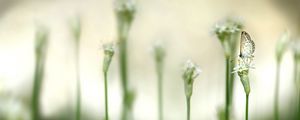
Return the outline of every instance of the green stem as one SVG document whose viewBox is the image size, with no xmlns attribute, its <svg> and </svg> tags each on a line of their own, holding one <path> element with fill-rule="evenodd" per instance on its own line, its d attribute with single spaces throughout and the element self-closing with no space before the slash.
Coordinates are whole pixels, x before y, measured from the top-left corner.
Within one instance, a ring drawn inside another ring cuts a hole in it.
<svg viewBox="0 0 300 120">
<path fill-rule="evenodd" d="M 162 76 L 163 78 L 162 74 L 163 76 L 162 69 L 162 65 L 161 61 L 157 61 L 156 68 L 157 68 L 156 72 L 157 70 L 158 84 L 158 108 L 159 120 L 163 120 L 163 85 Z"/>
<path fill-rule="evenodd" d="M 127 44 L 128 34 L 131 24 L 133 18 L 133 14 L 132 11 L 122 10 L 124 11 L 117 11 L 117 16 L 118 32 L 119 52 L 119 56 L 120 74 L 122 84 L 123 98 L 123 99 L 122 118 L 120 119 L 125 120 L 129 119 L 131 112 L 131 108 L 129 95 L 128 84 L 128 71 L 127 64 L 128 66 L 127 57 L 128 54 L 127 49 Z M 120 2 L 125 2 L 123 1 L 117 1 Z"/>
<path fill-rule="evenodd" d="M 79 58 L 80 60 L 79 53 L 79 42 L 78 44 L 79 38 L 75 38 L 78 39 L 76 43 L 75 44 L 75 58 L 76 74 L 76 80 L 77 78 L 76 85 L 76 120 L 81 120 L 81 88 L 80 73 Z"/>
<path fill-rule="evenodd" d="M 46 39 L 39 45 L 38 46 L 35 50 L 35 55 L 36 55 L 35 59 L 36 61 L 35 66 L 34 79 L 32 93 L 32 104 L 31 102 L 32 108 L 32 118 L 33 120 L 37 120 L 41 119 L 40 112 L 40 93 L 42 88 L 42 84 L 44 76 L 44 66 L 46 58 L 47 43 L 46 43 L 47 38 L 43 38 Z M 38 37 L 37 39 L 39 39 Z"/>
<path fill-rule="evenodd" d="M 245 116 L 245 120 L 248 120 L 248 116 L 249 102 L 249 94 L 246 94 L 246 105 Z"/>
<path fill-rule="evenodd" d="M 79 78 L 77 78 L 77 96 L 76 100 L 77 98 L 76 103 L 76 120 L 81 120 L 81 87 Z"/>
<path fill-rule="evenodd" d="M 296 55 L 295 54 L 294 63 L 294 80 L 296 84 L 296 86 L 298 95 L 297 99 L 298 97 L 298 103 L 297 114 L 297 118 L 300 118 L 299 113 L 300 115 L 300 75 L 299 77 L 300 73 L 299 74 L 300 70 L 300 61 L 298 60 Z"/>
<path fill-rule="evenodd" d="M 297 96 L 296 101 L 297 99 L 296 103 L 297 101 L 296 114 L 296 118 L 299 119 L 300 119 L 299 113 L 300 115 L 300 91 L 298 87 L 297 89 Z"/>
<path fill-rule="evenodd" d="M 191 97 L 186 97 L 186 101 L 187 109 L 187 120 L 190 120 L 190 103 Z"/>
<path fill-rule="evenodd" d="M 105 98 L 105 120 L 109 120 L 108 107 L 108 95 L 107 82 L 107 72 L 104 72 L 104 84 Z"/>
<path fill-rule="evenodd" d="M 234 83 L 235 79 L 234 74 L 230 73 L 227 74 L 230 74 L 229 79 L 229 104 L 228 102 L 229 106 L 229 111 L 231 107 L 232 109 L 231 105 L 232 107 L 233 97 L 234 85 L 235 81 Z M 235 61 L 235 59 L 231 59 L 235 57 L 231 57 L 230 60 L 229 66 L 229 70 L 232 71 L 234 67 L 236 59 Z M 230 111 L 229 113 L 231 114 Z"/>
<path fill-rule="evenodd" d="M 273 97 L 275 97 L 274 101 L 275 99 L 274 104 L 274 118 L 275 120 L 279 120 L 279 92 L 280 84 L 279 86 L 280 78 L 280 61 L 279 59 L 277 63 L 276 76 L 275 91 L 275 96 Z"/>
<path fill-rule="evenodd" d="M 40 109 L 39 103 L 40 105 L 39 97 L 40 99 L 40 93 L 42 82 L 44 72 L 43 67 L 43 62 L 41 60 L 37 59 L 37 62 L 35 67 L 34 82 L 33 86 L 32 105 L 32 119 L 35 120 L 39 120 L 40 118 L 39 107 Z"/>
<path fill-rule="evenodd" d="M 127 69 L 127 46 L 126 39 L 121 37 L 120 40 L 120 54 L 119 54 L 120 59 L 119 63 L 120 61 L 120 69 L 122 85 L 123 93 L 123 105 L 122 120 L 127 120 L 128 118 L 129 107 L 128 106 L 129 101 L 128 100 L 128 84 L 127 80 L 128 82 Z"/>
<path fill-rule="evenodd" d="M 226 81 L 225 93 L 226 97 L 225 95 L 225 120 L 229 120 L 230 112 L 230 108 L 229 104 L 230 106 L 229 102 L 230 104 L 229 100 L 231 99 L 229 99 L 230 95 L 229 93 L 230 85 L 229 87 L 230 83 L 230 76 L 231 72 L 229 71 L 231 71 L 230 66 L 230 61 L 229 57 L 226 57 L 226 79 L 225 83 Z"/>
</svg>

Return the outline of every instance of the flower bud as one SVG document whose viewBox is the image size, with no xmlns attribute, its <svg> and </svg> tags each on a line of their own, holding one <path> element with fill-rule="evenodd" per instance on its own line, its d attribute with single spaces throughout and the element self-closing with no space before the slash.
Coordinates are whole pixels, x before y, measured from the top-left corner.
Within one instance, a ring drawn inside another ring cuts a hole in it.
<svg viewBox="0 0 300 120">
<path fill-rule="evenodd" d="M 199 67 L 199 66 L 192 62 L 192 61 L 189 60 L 185 63 L 184 72 L 182 76 L 184 81 L 185 93 L 186 97 L 191 97 L 193 89 L 193 84 L 195 78 L 196 80 L 196 77 L 198 77 L 201 71 Z"/>
<path fill-rule="evenodd" d="M 113 56 L 115 51 L 114 47 L 112 43 L 108 43 L 108 44 L 103 45 L 104 53 L 104 57 L 103 68 L 103 72 L 107 72 Z"/>
</svg>

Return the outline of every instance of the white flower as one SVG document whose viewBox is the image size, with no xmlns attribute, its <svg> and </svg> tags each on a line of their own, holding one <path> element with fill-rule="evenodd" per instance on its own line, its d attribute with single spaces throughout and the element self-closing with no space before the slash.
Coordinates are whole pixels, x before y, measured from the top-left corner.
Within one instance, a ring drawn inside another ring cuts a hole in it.
<svg viewBox="0 0 300 120">
<path fill-rule="evenodd" d="M 105 55 L 113 55 L 115 50 L 114 45 L 113 43 L 106 43 L 108 44 L 104 44 L 103 47 L 103 48 Z"/>
<path fill-rule="evenodd" d="M 113 56 L 115 51 L 113 43 L 107 43 L 109 44 L 104 44 L 103 47 L 104 51 L 104 55 L 103 68 L 103 72 L 107 72 Z"/>
<path fill-rule="evenodd" d="M 245 57 L 244 58 L 238 57 L 238 64 L 237 65 L 234 69 L 232 73 L 240 72 L 244 71 L 248 71 L 250 69 L 255 69 L 253 62 L 252 63 L 253 58 L 249 58 Z"/>
<path fill-rule="evenodd" d="M 187 60 L 185 64 L 184 69 L 186 76 L 191 76 L 191 79 L 194 79 L 202 72 L 199 66 L 190 60 Z"/>
<path fill-rule="evenodd" d="M 193 89 L 193 83 L 195 78 L 198 77 L 201 71 L 200 67 L 194 63 L 190 60 L 189 60 L 185 63 L 183 76 L 182 76 L 184 81 L 185 93 L 187 97 L 191 97 Z"/>
<path fill-rule="evenodd" d="M 227 19 L 226 20 L 216 24 L 215 29 L 214 31 L 216 31 L 214 32 L 220 35 L 232 33 L 235 33 L 241 31 L 242 26 L 243 27 L 241 22 L 239 20 L 231 19 L 233 18 L 229 19 L 231 18 Z"/>
<path fill-rule="evenodd" d="M 128 11 L 134 12 L 135 10 L 135 2 L 132 0 L 115 0 L 114 3 L 115 10 L 119 12 Z"/>
</svg>

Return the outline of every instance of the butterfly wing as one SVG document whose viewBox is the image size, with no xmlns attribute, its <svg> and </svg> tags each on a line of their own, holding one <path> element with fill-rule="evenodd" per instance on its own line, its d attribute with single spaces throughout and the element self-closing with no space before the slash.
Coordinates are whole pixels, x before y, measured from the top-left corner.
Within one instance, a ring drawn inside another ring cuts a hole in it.
<svg viewBox="0 0 300 120">
<path fill-rule="evenodd" d="M 242 31 L 241 35 L 240 50 L 240 57 L 246 57 L 251 58 L 249 57 L 253 56 L 253 54 L 255 50 L 255 45 L 254 41 L 252 41 L 250 36 L 247 32 L 243 31 Z"/>
</svg>

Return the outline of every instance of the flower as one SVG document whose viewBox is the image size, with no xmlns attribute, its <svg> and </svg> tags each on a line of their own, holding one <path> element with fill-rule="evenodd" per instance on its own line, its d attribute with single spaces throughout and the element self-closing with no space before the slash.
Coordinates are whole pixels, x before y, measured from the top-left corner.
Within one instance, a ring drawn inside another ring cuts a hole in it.
<svg viewBox="0 0 300 120">
<path fill-rule="evenodd" d="M 152 50 L 154 54 L 155 58 L 156 61 L 161 62 L 162 62 L 162 61 L 164 58 L 166 53 L 165 52 L 165 48 L 163 43 L 159 42 L 156 41 L 153 46 Z"/>
<path fill-rule="evenodd" d="M 130 23 L 131 23 L 132 19 L 133 20 L 136 9 L 135 1 L 134 3 L 133 0 L 115 0 L 114 3 L 114 8 L 117 14 L 117 16 L 120 21 L 124 21 Z"/>
<path fill-rule="evenodd" d="M 290 39 L 290 35 L 289 32 L 285 32 L 278 41 L 276 47 L 276 56 L 277 60 L 279 60 L 283 57 L 282 56 L 286 50 L 286 49 L 288 46 L 290 42 L 289 43 Z"/>
<path fill-rule="evenodd" d="M 116 15 L 117 21 L 118 33 L 120 42 L 124 40 L 125 39 L 127 39 L 129 30 L 131 26 L 132 21 L 133 21 L 136 9 L 135 4 L 132 0 L 115 0 L 114 3 L 114 7 Z"/>
<path fill-rule="evenodd" d="M 135 10 L 135 2 L 132 0 L 115 0 L 114 3 L 115 10 L 119 12 L 125 11 L 132 12 L 132 14 Z"/>
<path fill-rule="evenodd" d="M 235 54 L 237 46 L 238 37 L 240 32 L 243 27 L 242 23 L 238 20 L 230 18 L 226 19 L 226 20 L 215 25 L 214 32 L 216 34 L 224 49 L 225 55 L 226 57 L 233 56 Z"/>
<path fill-rule="evenodd" d="M 250 69 L 254 69 L 255 68 L 253 62 L 252 63 L 253 58 L 249 58 L 245 57 L 244 58 L 242 57 L 238 57 L 238 63 L 236 67 L 235 66 L 232 73 L 235 73 L 244 71 L 248 71 Z"/>
<path fill-rule="evenodd" d="M 214 31 L 218 37 L 219 39 L 222 43 L 226 40 L 229 40 L 224 38 L 226 37 L 226 36 L 231 34 L 238 33 L 240 32 L 243 27 L 242 23 L 240 21 L 232 19 L 233 18 L 228 18 L 230 19 L 226 19 L 226 20 L 215 25 Z"/>
<path fill-rule="evenodd" d="M 107 72 L 113 56 L 115 51 L 115 49 L 113 43 L 108 43 L 103 45 L 104 53 L 104 57 L 103 68 L 103 72 Z"/>
<path fill-rule="evenodd" d="M 190 60 L 187 60 L 184 67 L 184 72 L 182 76 L 184 81 L 185 91 L 185 93 L 187 97 L 191 97 L 193 88 L 193 84 L 195 78 L 196 80 L 196 76 L 197 78 L 201 72 L 202 72 L 199 66 L 194 63 Z"/>
</svg>

